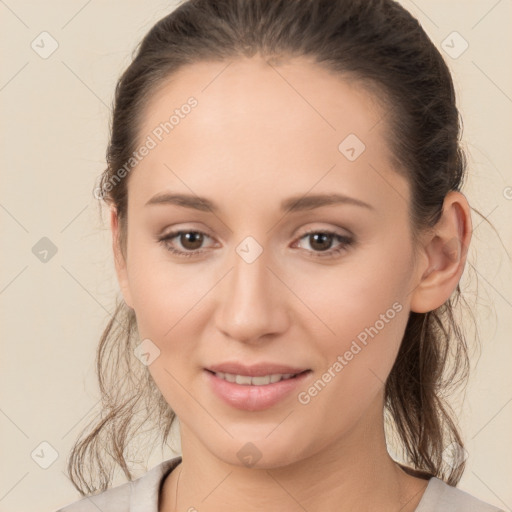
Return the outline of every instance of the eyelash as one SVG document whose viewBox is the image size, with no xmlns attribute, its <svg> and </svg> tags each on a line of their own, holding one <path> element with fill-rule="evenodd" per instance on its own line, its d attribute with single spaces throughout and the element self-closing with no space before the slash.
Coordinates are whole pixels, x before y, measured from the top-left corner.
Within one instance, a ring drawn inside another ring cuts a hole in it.
<svg viewBox="0 0 512 512">
<path fill-rule="evenodd" d="M 313 258 L 331 257 L 335 258 L 341 253 L 347 250 L 353 243 L 353 239 L 349 237 L 341 235 L 331 230 L 320 230 L 311 230 L 305 233 L 298 239 L 299 241 L 312 234 L 316 234 L 333 235 L 337 240 L 341 242 L 337 248 L 324 251 L 308 251 Z M 196 256 L 207 251 L 204 250 L 186 251 L 178 250 L 170 246 L 168 242 L 181 234 L 188 233 L 202 234 L 210 238 L 206 233 L 195 230 L 179 230 L 167 234 L 164 236 L 157 239 L 168 251 L 180 257 L 189 257 Z"/>
</svg>

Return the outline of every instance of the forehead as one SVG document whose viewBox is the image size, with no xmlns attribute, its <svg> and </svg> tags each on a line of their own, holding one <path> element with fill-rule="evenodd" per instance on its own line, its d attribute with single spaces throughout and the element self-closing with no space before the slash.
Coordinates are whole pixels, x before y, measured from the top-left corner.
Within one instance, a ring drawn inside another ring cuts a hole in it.
<svg viewBox="0 0 512 512">
<path fill-rule="evenodd" d="M 142 132 L 148 132 L 169 116 L 192 96 L 197 99 L 199 108 L 194 109 L 196 114 L 187 124 L 193 124 L 196 131 L 206 130 L 210 131 L 212 123 L 225 130 L 247 126 L 247 117 L 252 121 L 250 128 L 255 134 L 269 135 L 282 129 L 302 132 L 305 127 L 316 132 L 322 129 L 336 138 L 349 128 L 363 136 L 378 125 L 386 112 L 386 108 L 378 94 L 368 92 L 368 88 L 352 75 L 335 73 L 304 57 L 283 61 L 278 65 L 258 56 L 251 58 L 242 58 L 230 61 L 210 62 L 200 62 L 182 67 L 154 90 L 144 110 Z"/>
<path fill-rule="evenodd" d="M 408 197 L 407 184 L 392 168 L 389 149 L 384 137 L 386 109 L 381 99 L 350 77 L 334 73 L 304 58 L 275 64 L 258 57 L 218 62 L 201 62 L 183 67 L 154 91 L 146 106 L 139 132 L 140 144 L 150 137 L 155 144 L 149 153 L 138 165 L 132 177 L 141 200 L 166 188 L 176 187 L 183 191 L 207 196 L 209 190 L 229 195 L 237 190 L 257 201 L 258 192 L 268 198 L 274 193 L 280 197 L 306 192 L 314 187 L 316 192 L 332 189 L 386 204 L 394 196 Z M 192 108 L 183 108 L 192 96 L 197 104 Z M 356 159 L 346 158 L 351 147 L 355 149 Z M 171 127 L 168 120 L 174 115 Z"/>
</svg>

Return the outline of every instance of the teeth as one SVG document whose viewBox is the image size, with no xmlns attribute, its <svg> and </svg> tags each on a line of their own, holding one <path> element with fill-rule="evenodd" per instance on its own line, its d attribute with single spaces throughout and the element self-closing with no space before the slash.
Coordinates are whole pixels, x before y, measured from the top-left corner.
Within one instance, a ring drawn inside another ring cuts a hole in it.
<svg viewBox="0 0 512 512">
<path fill-rule="evenodd" d="M 270 383 L 274 383 L 279 381 L 280 379 L 281 381 L 281 375 L 277 374 L 274 374 L 270 376 Z"/>
<path fill-rule="evenodd" d="M 236 380 L 234 381 L 238 384 L 243 384 L 250 385 L 251 383 L 252 378 L 249 376 L 236 375 Z"/>
<path fill-rule="evenodd" d="M 238 375 L 221 372 L 216 372 L 215 374 L 217 377 L 232 383 L 235 382 L 241 385 L 254 385 L 258 386 L 265 385 L 278 382 L 281 380 L 289 379 L 296 374 L 275 374 L 263 376 L 256 376 L 254 377 L 242 375 Z"/>
</svg>

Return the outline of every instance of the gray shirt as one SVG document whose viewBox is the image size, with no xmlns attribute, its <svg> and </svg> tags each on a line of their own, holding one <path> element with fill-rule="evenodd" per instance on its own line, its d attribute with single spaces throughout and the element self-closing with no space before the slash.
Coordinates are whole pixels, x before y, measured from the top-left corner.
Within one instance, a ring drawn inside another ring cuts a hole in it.
<svg viewBox="0 0 512 512">
<path fill-rule="evenodd" d="M 58 510 L 57 512 L 158 512 L 158 502 L 161 485 L 167 476 L 181 461 L 181 456 L 164 461 L 139 478 L 112 488 L 94 496 L 83 498 Z M 457 488 L 450 486 L 438 478 L 431 478 L 419 504 L 415 512 L 504 512 L 504 511 L 486 503 Z"/>
</svg>

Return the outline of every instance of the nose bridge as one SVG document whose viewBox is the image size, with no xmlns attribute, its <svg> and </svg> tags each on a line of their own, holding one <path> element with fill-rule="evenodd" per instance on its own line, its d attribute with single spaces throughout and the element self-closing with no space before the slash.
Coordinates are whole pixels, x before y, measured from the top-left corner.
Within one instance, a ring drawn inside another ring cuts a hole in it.
<svg viewBox="0 0 512 512">
<path fill-rule="evenodd" d="M 255 340 L 267 334 L 276 332 L 283 328 L 285 298 L 281 296 L 278 287 L 282 286 L 273 274 L 267 267 L 272 266 L 272 253 L 251 236 L 247 236 L 236 246 L 230 262 L 232 270 L 226 277 L 218 304 L 217 319 L 217 327 L 230 337 L 243 341 Z"/>
</svg>

